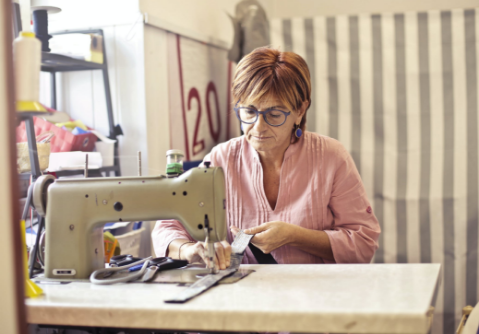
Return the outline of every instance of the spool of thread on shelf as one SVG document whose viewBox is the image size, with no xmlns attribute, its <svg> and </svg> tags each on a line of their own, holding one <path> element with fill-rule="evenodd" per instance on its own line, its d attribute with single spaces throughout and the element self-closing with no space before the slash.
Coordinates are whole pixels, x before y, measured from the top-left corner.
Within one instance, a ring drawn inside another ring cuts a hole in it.
<svg viewBox="0 0 479 334">
<path fill-rule="evenodd" d="M 41 41 L 42 46 L 40 51 L 50 52 L 49 43 L 49 39 L 53 37 L 48 34 L 48 15 L 47 10 L 43 9 L 33 10 L 33 29 L 35 33 L 37 38 Z"/>
<path fill-rule="evenodd" d="M 14 58 L 15 87 L 16 91 L 17 111 L 46 111 L 39 102 L 39 86 L 40 78 L 41 56 L 41 43 L 35 36 L 34 32 L 20 32 L 19 37 L 15 39 L 13 44 Z"/>
</svg>

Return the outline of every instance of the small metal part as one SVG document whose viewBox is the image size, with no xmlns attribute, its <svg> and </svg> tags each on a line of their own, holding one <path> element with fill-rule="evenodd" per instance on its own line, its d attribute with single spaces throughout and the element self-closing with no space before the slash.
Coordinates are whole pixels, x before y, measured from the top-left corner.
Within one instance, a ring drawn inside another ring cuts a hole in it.
<svg viewBox="0 0 479 334">
<path fill-rule="evenodd" d="M 88 154 L 86 154 L 85 157 L 85 162 L 84 177 L 87 178 L 88 178 Z"/>
<path fill-rule="evenodd" d="M 122 211 L 123 207 L 122 203 L 120 202 L 115 202 L 113 207 L 114 207 L 115 210 L 119 212 L 120 211 Z"/>
<path fill-rule="evenodd" d="M 98 250 L 99 249 L 95 248 L 95 254 L 98 254 Z"/>
<path fill-rule="evenodd" d="M 210 243 L 209 240 L 209 235 L 212 229 L 209 228 L 209 222 L 208 215 L 205 215 L 204 222 L 204 226 L 205 242 L 208 246 L 207 250 L 208 254 L 209 264 L 208 264 L 210 271 L 211 274 L 217 274 L 219 270 L 216 266 L 214 261 L 215 255 L 214 243 Z"/>
<path fill-rule="evenodd" d="M 205 161 L 204 164 L 206 168 L 209 168 L 211 164 L 211 162 L 209 161 Z"/>
<path fill-rule="evenodd" d="M 76 270 L 74 269 L 53 269 L 53 275 L 58 276 L 72 276 L 76 274 Z"/>
<path fill-rule="evenodd" d="M 74 230 L 74 226 L 72 223 L 69 227 L 69 228 L 72 232 Z"/>
<path fill-rule="evenodd" d="M 204 202 L 199 202 L 199 206 L 202 207 L 204 206 Z"/>
<path fill-rule="evenodd" d="M 210 266 L 210 273 L 213 274 L 217 274 L 219 271 L 218 267 L 216 265 L 214 260 L 215 256 L 215 252 L 214 243 L 208 243 L 208 254 Z"/>
<path fill-rule="evenodd" d="M 104 205 L 108 204 L 108 202 L 105 198 L 102 202 Z"/>
<path fill-rule="evenodd" d="M 141 160 L 141 151 L 138 151 L 138 176 L 142 176 L 141 165 L 142 161 Z"/>
<path fill-rule="evenodd" d="M 153 279 L 158 269 L 159 268 L 155 265 L 149 267 L 148 268 L 143 276 L 141 280 L 143 282 L 147 282 Z"/>
</svg>

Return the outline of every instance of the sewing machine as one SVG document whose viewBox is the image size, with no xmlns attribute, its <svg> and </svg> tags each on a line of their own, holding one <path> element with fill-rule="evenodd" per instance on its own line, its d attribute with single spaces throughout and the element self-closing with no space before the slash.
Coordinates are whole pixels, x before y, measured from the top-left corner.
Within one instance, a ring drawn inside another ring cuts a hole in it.
<svg viewBox="0 0 479 334">
<path fill-rule="evenodd" d="M 117 221 L 149 221 L 161 219 L 175 219 L 181 222 L 190 235 L 197 241 L 205 241 L 208 245 L 208 257 L 214 258 L 214 243 L 226 239 L 226 211 L 224 174 L 222 168 L 193 168 L 177 177 L 169 178 L 165 176 L 68 179 L 57 180 L 51 175 L 45 175 L 38 179 L 33 190 L 33 203 L 38 212 L 46 218 L 45 278 L 71 278 L 84 279 L 89 277 L 92 272 L 105 267 L 104 258 L 103 229 L 105 223 Z M 211 271 L 215 270 L 214 261 L 210 261 L 213 265 Z"/>
</svg>

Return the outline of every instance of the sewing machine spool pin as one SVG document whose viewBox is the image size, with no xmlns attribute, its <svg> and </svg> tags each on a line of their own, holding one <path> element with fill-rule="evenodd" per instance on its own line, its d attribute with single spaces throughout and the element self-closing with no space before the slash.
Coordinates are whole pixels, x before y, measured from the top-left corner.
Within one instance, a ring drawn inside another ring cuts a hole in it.
<svg viewBox="0 0 479 334">
<path fill-rule="evenodd" d="M 88 178 L 88 154 L 85 155 L 85 160 L 84 175 L 85 178 Z"/>
<path fill-rule="evenodd" d="M 142 166 L 141 155 L 141 151 L 138 151 L 138 176 L 142 177 L 140 176 L 142 176 L 142 172 L 141 170 Z"/>
</svg>

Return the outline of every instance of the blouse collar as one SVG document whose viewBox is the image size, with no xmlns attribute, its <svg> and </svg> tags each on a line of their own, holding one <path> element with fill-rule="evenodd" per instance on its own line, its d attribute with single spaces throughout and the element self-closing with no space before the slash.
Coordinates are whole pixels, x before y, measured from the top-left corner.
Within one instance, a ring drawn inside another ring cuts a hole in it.
<svg viewBox="0 0 479 334">
<path fill-rule="evenodd" d="M 294 155 L 300 148 L 304 143 L 304 134 L 303 132 L 303 136 L 300 137 L 296 143 L 291 143 L 285 152 L 283 161 L 285 161 Z M 243 134 L 244 146 L 246 151 L 245 153 L 251 158 L 256 161 L 260 162 L 260 160 L 258 152 L 250 145 L 246 139 L 246 138 Z"/>
</svg>

